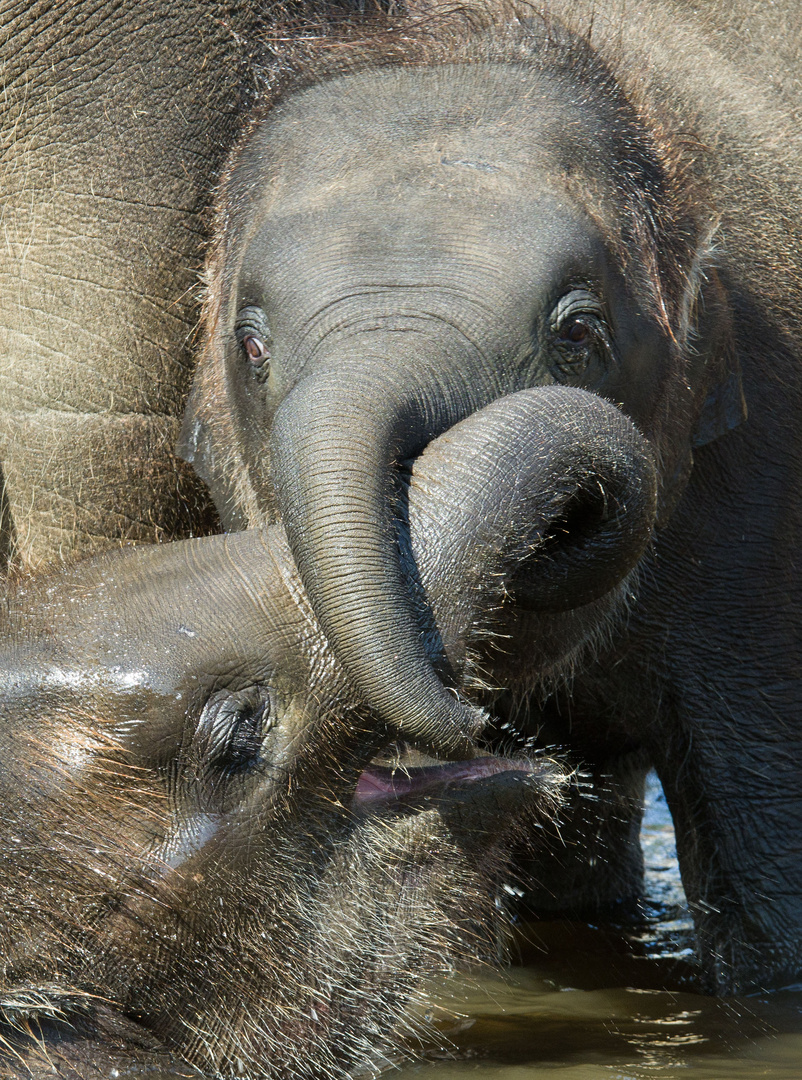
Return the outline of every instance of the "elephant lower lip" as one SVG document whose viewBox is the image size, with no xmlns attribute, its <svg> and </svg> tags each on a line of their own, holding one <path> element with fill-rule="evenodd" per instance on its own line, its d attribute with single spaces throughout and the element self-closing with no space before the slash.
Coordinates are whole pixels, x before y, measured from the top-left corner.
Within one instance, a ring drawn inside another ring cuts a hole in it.
<svg viewBox="0 0 802 1080">
<path fill-rule="evenodd" d="M 391 767 L 372 765 L 365 769 L 359 778 L 354 795 L 354 804 L 360 808 L 441 795 L 448 789 L 463 788 L 477 782 L 502 774 L 520 774 L 522 778 L 531 775 L 537 768 L 532 762 L 522 759 L 507 759 L 488 756 L 464 761 L 457 761 L 422 767 Z"/>
</svg>

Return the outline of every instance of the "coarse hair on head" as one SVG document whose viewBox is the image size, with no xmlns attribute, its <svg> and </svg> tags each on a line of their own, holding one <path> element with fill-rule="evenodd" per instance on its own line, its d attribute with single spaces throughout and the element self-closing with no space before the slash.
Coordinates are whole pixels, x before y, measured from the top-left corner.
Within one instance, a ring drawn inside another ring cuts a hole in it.
<svg viewBox="0 0 802 1080">
<path fill-rule="evenodd" d="M 566 171 L 563 182 L 597 224 L 630 287 L 663 330 L 679 361 L 671 366 L 685 385 L 684 366 L 693 353 L 693 331 L 697 297 L 714 260 L 715 209 L 710 207 L 699 167 L 704 148 L 689 134 L 690 124 L 677 132 L 659 103 L 648 100 L 640 71 L 629 71 L 617 30 L 595 24 L 591 7 L 530 3 L 525 0 L 473 0 L 469 3 L 417 5 L 413 10 L 356 10 L 345 5 L 286 10 L 252 46 L 251 59 L 256 87 L 253 105 L 219 182 L 206 269 L 206 293 L 202 320 L 203 356 L 198 371 L 200 418 L 227 460 L 224 466 L 237 503 L 250 525 L 265 520 L 267 459 L 249 468 L 237 448 L 240 434 L 226 422 L 223 313 L 241 243 L 247 231 L 251 200 L 258 187 L 249 150 L 283 102 L 312 88 L 329 86 L 334 95 L 351 77 L 383 69 L 457 68 L 472 65 L 509 65 L 524 73 L 532 71 L 534 85 L 544 74 L 596 118 L 604 139 L 608 173 L 599 177 L 591 141 L 585 151 L 587 165 Z"/>
</svg>

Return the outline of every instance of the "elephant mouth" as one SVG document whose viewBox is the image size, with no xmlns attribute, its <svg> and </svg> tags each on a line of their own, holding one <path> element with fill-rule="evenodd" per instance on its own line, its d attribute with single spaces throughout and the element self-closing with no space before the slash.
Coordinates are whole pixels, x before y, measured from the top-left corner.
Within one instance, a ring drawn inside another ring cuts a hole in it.
<svg viewBox="0 0 802 1080">
<path fill-rule="evenodd" d="M 475 802 L 477 811 L 484 804 L 493 805 L 495 798 L 503 789 L 506 801 L 518 797 L 524 802 L 539 797 L 555 804 L 559 801 L 559 792 L 566 779 L 566 770 L 551 758 L 508 757 L 485 755 L 466 760 L 445 761 L 428 757 L 411 748 L 402 748 L 391 762 L 386 754 L 374 759 L 359 776 L 352 799 L 352 810 L 366 814 L 394 809 L 412 811 L 433 808 L 448 802 Z"/>
<path fill-rule="evenodd" d="M 362 807 L 412 799 L 437 796 L 456 786 L 465 787 L 504 773 L 517 775 L 522 781 L 532 775 L 531 763 L 523 761 L 511 761 L 493 757 L 482 757 L 466 761 L 455 761 L 433 765 L 396 767 L 377 765 L 372 765 L 365 769 L 358 780 L 354 796 L 355 805 Z"/>
</svg>

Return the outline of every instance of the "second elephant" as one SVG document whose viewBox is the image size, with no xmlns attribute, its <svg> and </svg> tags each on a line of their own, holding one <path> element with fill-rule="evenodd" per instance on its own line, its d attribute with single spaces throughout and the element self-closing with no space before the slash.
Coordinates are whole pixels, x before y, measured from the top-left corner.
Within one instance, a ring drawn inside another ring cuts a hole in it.
<svg viewBox="0 0 802 1080">
<path fill-rule="evenodd" d="M 211 1075 L 329 1078 L 378 1067 L 395 1048 L 410 1005 L 426 991 L 425 978 L 499 951 L 504 935 L 500 889 L 514 841 L 547 836 L 565 788 L 565 770 L 544 756 L 484 757 L 451 764 L 403 754 L 365 711 L 317 626 L 279 527 L 105 555 L 10 591 L 2 625 L 7 645 L 0 659 L 2 714 L 0 878 L 0 1066 L 23 1062 L 36 1078 L 52 1075 L 53 1063 L 92 1077 L 82 1066 L 128 1039 L 130 1060 L 165 1069 L 165 1046 Z M 416 598 L 433 658 L 446 658 L 456 678 L 469 679 L 470 658 L 487 633 L 504 633 L 504 594 L 524 553 L 541 543 L 530 509 L 540 498 L 543 470 L 527 464 L 543 435 L 537 394 L 525 393 L 469 420 L 421 457 L 404 490 L 403 557 L 417 568 Z M 611 405 L 604 407 L 613 429 L 632 429 Z M 572 406 L 580 416 L 590 397 L 578 391 Z M 42 1030 L 39 1044 L 26 1036 L 33 1018 Z M 474 519 L 495 521 L 477 537 Z"/>
</svg>

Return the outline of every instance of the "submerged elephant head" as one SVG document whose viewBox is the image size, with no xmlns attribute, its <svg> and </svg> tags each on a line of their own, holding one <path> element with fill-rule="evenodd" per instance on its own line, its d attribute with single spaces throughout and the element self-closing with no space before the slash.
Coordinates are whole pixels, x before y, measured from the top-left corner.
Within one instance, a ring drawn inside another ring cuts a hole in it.
<svg viewBox="0 0 802 1080">
<path fill-rule="evenodd" d="M 422 977 L 498 947 L 496 890 L 513 837 L 553 818 L 565 777 L 548 759 L 478 758 L 460 763 L 397 759 L 390 736 L 371 720 L 320 632 L 278 526 L 261 530 L 109 555 L 8 593 L 2 666 L 0 898 L 1 1019 L 90 1016 L 96 1005 L 111 1007 L 138 1022 L 194 1063 L 215 1073 L 305 1077 L 336 1075 L 380 1061 Z M 409 571 L 428 656 L 449 665 L 459 686 L 471 678 L 472 656 L 487 633 L 504 631 L 517 568 L 545 542 L 532 508 L 542 502 L 542 469 L 536 451 L 547 443 L 538 393 L 522 392 L 469 419 L 427 450 L 398 493 L 402 559 Z M 571 403 L 580 416 L 588 394 L 573 390 Z M 604 406 L 613 426 L 626 423 L 612 406 Z"/>
<path fill-rule="evenodd" d="M 707 264 L 708 219 L 656 133 L 582 36 L 555 23 L 487 16 L 477 23 L 422 20 L 373 39 L 323 43 L 298 80 L 273 93 L 252 119 L 230 163 L 220 194 L 217 243 L 211 259 L 206 349 L 185 430 L 183 451 L 209 483 L 228 528 L 280 514 L 315 616 L 356 688 L 386 723 L 447 754 L 469 753 L 483 716 L 447 691 L 448 673 L 433 670 L 423 651 L 391 525 L 393 478 L 400 466 L 458 421 L 523 388 L 542 388 L 541 411 L 559 455 L 543 470 L 543 506 L 533 508 L 560 559 L 559 573 L 544 556 L 530 570 L 530 607 L 546 616 L 566 612 L 563 654 L 550 657 L 551 671 L 610 615 L 621 583 L 643 555 L 653 524 L 655 478 L 645 461 L 658 460 L 661 504 L 667 512 L 687 473 L 691 443 L 728 340 L 714 273 Z M 605 446 L 594 435 L 603 398 L 616 404 L 641 431 L 638 453 L 627 458 L 621 429 L 609 429 Z M 583 421 L 562 422 L 571 386 L 591 391 Z M 627 459 L 630 471 L 622 489 L 608 486 L 608 462 Z M 590 482 L 573 487 L 572 473 L 591 445 Z M 560 492 L 565 479 L 574 494 L 548 511 L 548 492 Z M 611 539 L 607 521 L 619 514 L 629 520 Z"/>
</svg>

